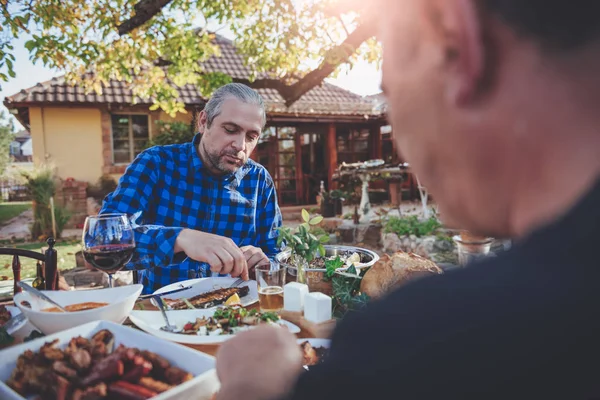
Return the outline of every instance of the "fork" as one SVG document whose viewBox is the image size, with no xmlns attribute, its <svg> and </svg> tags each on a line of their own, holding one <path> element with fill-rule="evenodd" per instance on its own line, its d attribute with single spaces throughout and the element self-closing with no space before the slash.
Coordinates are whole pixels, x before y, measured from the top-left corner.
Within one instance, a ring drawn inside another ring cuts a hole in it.
<svg viewBox="0 0 600 400">
<path fill-rule="evenodd" d="M 163 302 L 159 295 L 154 297 L 156 301 L 161 312 L 163 318 L 166 324 L 166 325 L 160 328 L 160 330 L 161 330 L 172 333 L 178 333 L 182 332 L 182 329 L 177 328 L 177 326 L 173 325 L 171 325 L 168 319 Z"/>
<path fill-rule="evenodd" d="M 241 278 L 239 278 L 233 282 L 229 287 L 230 288 L 234 288 L 239 286 L 245 281 Z"/>
</svg>

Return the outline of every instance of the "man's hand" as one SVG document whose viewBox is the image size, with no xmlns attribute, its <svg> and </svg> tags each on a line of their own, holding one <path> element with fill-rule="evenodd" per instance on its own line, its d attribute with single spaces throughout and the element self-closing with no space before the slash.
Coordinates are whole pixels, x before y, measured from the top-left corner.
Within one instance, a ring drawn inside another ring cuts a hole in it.
<svg viewBox="0 0 600 400">
<path fill-rule="evenodd" d="M 269 265 L 270 261 L 268 257 L 263 253 L 262 249 L 249 245 L 248 246 L 244 246 L 240 248 L 244 255 L 249 269 L 255 268 L 257 266 L 265 265 Z"/>
<path fill-rule="evenodd" d="M 282 397 L 291 390 L 302 370 L 302 353 L 294 335 L 284 328 L 264 325 L 238 334 L 233 338 L 222 344 L 217 354 L 216 370 L 222 386 L 216 400 L 243 399 L 247 400 L 272 399 Z"/>
<path fill-rule="evenodd" d="M 243 252 L 231 239 L 225 237 L 189 229 L 184 229 L 177 237 L 174 249 L 175 253 L 182 251 L 191 259 L 201 262 L 205 262 L 209 264 L 212 272 L 222 274 L 229 274 L 233 277 L 241 276 L 243 279 L 248 280 L 248 266 Z"/>
</svg>

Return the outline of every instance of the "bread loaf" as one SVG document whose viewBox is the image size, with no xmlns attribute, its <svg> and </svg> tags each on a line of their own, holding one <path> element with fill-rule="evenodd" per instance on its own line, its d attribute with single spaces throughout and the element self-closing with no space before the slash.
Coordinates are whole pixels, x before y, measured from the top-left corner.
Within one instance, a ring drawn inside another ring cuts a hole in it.
<svg viewBox="0 0 600 400">
<path fill-rule="evenodd" d="M 434 262 L 418 255 L 412 253 L 398 252 L 391 256 L 385 255 L 374 265 L 366 273 L 362 280 L 360 290 L 371 298 L 376 299 L 393 290 L 415 279 L 436 274 L 442 274 L 443 272 Z"/>
</svg>

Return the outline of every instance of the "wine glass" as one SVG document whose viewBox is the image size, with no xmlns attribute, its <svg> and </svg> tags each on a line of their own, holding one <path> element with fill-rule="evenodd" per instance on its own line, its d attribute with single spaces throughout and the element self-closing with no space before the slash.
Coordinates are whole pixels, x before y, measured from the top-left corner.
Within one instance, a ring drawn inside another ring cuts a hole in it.
<svg viewBox="0 0 600 400">
<path fill-rule="evenodd" d="M 91 216 L 87 217 L 85 222 L 82 241 L 83 249 L 83 253 L 85 260 L 97 269 L 106 272 L 109 277 L 109 287 L 112 287 L 112 274 L 122 269 L 126 263 L 131 260 L 135 247 L 135 242 L 133 229 L 126 214 L 102 214 L 104 215 Z"/>
</svg>

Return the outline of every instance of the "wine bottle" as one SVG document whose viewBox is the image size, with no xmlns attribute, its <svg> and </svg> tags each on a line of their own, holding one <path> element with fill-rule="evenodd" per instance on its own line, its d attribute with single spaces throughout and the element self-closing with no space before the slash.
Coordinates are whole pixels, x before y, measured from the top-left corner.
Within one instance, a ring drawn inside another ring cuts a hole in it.
<svg viewBox="0 0 600 400">
<path fill-rule="evenodd" d="M 46 289 L 45 284 L 45 280 L 43 274 L 43 270 L 41 262 L 38 261 L 36 266 L 37 270 L 36 275 L 36 279 L 32 282 L 32 286 L 37 289 L 40 290 L 44 290 Z"/>
</svg>

